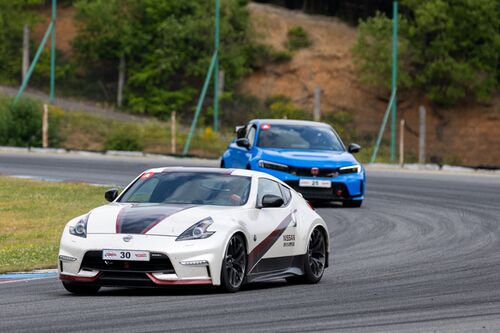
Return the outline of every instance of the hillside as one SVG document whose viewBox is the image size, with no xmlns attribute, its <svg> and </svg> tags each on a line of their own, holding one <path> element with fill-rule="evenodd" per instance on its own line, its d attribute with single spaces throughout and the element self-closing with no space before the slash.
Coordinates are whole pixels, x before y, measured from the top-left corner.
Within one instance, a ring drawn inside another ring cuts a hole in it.
<svg viewBox="0 0 500 333">
<path fill-rule="evenodd" d="M 291 97 L 296 104 L 312 112 L 313 106 L 313 93 L 316 85 L 320 85 L 322 89 L 321 112 L 331 112 L 348 111 L 354 116 L 355 129 L 359 137 L 368 138 L 371 143 L 378 130 L 387 104 L 386 97 L 382 98 L 361 85 L 357 78 L 352 61 L 350 51 L 356 40 L 356 29 L 335 18 L 311 15 L 272 6 L 253 3 L 249 6 L 255 30 L 264 43 L 271 45 L 278 49 L 283 49 L 289 27 L 302 26 L 308 33 L 313 43 L 311 47 L 298 51 L 290 62 L 278 65 L 270 65 L 250 75 L 240 86 L 240 90 L 264 98 L 275 95 L 285 95 Z M 400 97 L 398 118 L 407 120 L 407 129 L 406 133 L 408 157 L 413 159 L 417 156 L 418 106 L 422 104 L 427 106 L 428 114 L 427 124 L 428 140 L 428 162 L 449 163 L 473 166 L 500 166 L 500 155 L 491 152 L 500 150 L 500 96 L 497 95 L 489 105 L 464 105 L 456 108 L 444 110 L 432 110 L 426 101 L 413 96 Z"/>
<path fill-rule="evenodd" d="M 388 96 L 380 96 L 359 83 L 351 56 L 351 50 L 356 40 L 357 33 L 356 28 L 332 17 L 310 15 L 270 5 L 251 3 L 249 7 L 252 22 L 259 42 L 270 45 L 279 50 L 284 48 L 288 30 L 295 26 L 302 26 L 308 33 L 313 44 L 309 47 L 295 52 L 292 61 L 279 64 L 271 64 L 251 74 L 241 82 L 238 89 L 241 93 L 254 95 L 263 99 L 271 96 L 282 95 L 289 96 L 296 105 L 312 112 L 313 106 L 313 93 L 316 86 L 320 85 L 322 89 L 321 109 L 323 113 L 349 112 L 352 116 L 356 136 L 364 145 L 372 146 L 387 104 Z M 500 97 L 498 93 L 490 103 L 482 105 L 462 105 L 456 108 L 444 110 L 432 109 L 426 101 L 416 96 L 399 96 L 398 117 L 407 121 L 406 142 L 407 160 L 415 161 L 417 154 L 418 136 L 418 105 L 426 105 L 428 112 L 427 124 L 428 140 L 428 162 L 456 164 L 471 166 L 500 167 L 500 154 L 493 153 L 500 150 Z M 76 33 L 73 19 L 74 9 L 69 7 L 59 9 L 57 29 L 58 48 L 67 56 L 71 56 L 71 41 Z M 35 32 L 33 40 L 40 40 L 46 26 L 46 22 L 41 22 Z M 43 13 L 48 16 L 49 12 L 46 8 Z"/>
</svg>

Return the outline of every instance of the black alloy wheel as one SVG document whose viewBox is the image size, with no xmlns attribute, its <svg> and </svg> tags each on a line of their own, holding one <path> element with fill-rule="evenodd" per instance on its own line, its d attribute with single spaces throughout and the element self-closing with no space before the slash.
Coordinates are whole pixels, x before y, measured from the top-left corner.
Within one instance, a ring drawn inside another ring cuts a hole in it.
<svg viewBox="0 0 500 333">
<path fill-rule="evenodd" d="M 222 288 L 229 292 L 234 292 L 238 291 L 243 283 L 245 277 L 247 260 L 245 243 L 241 235 L 237 234 L 232 236 L 228 244 L 222 266 L 221 279 L 221 284 Z"/>
<path fill-rule="evenodd" d="M 306 261 L 304 269 L 305 273 L 305 279 L 307 283 L 316 283 L 320 281 L 323 275 L 325 269 L 326 259 L 326 243 L 323 232 L 319 228 L 315 228 L 310 237 L 308 248 L 306 256 Z"/>
</svg>

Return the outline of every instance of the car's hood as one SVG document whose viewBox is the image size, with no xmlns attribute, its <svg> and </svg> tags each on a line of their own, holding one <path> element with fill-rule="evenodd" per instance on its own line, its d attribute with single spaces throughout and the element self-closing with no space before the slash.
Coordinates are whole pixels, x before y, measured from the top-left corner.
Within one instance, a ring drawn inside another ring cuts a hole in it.
<svg viewBox="0 0 500 333">
<path fill-rule="evenodd" d="M 316 150 L 303 150 L 281 149 L 275 148 L 271 149 L 261 149 L 260 153 L 257 158 L 285 164 L 298 167 L 310 167 L 335 168 L 355 164 L 359 162 L 348 152 Z"/>
<path fill-rule="evenodd" d="M 96 233 L 104 233 L 113 234 L 117 233 L 132 234 L 149 234 L 175 236 L 179 235 L 188 228 L 197 222 L 205 218 L 223 215 L 229 217 L 240 207 L 201 206 L 193 205 L 148 204 L 112 203 L 107 205 L 96 208 L 90 212 L 87 224 L 87 231 L 89 234 Z"/>
</svg>

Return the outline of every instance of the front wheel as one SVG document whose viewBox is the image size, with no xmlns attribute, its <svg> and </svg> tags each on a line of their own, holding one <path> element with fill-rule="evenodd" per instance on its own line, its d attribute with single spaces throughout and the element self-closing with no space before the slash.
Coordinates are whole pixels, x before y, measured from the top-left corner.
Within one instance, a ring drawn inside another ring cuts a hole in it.
<svg viewBox="0 0 500 333">
<path fill-rule="evenodd" d="M 236 234 L 231 237 L 227 247 L 222 265 L 221 276 L 221 287 L 228 292 L 234 292 L 238 291 L 243 283 L 246 273 L 246 268 L 247 260 L 245 243 L 242 236 L 238 234 Z"/>
<path fill-rule="evenodd" d="M 100 287 L 98 286 L 89 286 L 80 284 L 76 284 L 71 282 L 66 281 L 62 281 L 62 283 L 65 289 L 70 292 L 74 294 L 81 295 L 93 295 L 97 293 L 100 289 Z"/>
</svg>

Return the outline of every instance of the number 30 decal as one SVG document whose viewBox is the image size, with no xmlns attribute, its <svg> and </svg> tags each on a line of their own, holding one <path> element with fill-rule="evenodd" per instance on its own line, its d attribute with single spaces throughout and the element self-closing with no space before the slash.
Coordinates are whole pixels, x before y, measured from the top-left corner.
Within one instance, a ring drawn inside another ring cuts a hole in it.
<svg viewBox="0 0 500 333">
<path fill-rule="evenodd" d="M 129 252 L 122 252 L 124 251 L 120 252 L 120 258 L 125 259 L 130 259 L 131 255 Z"/>
</svg>

